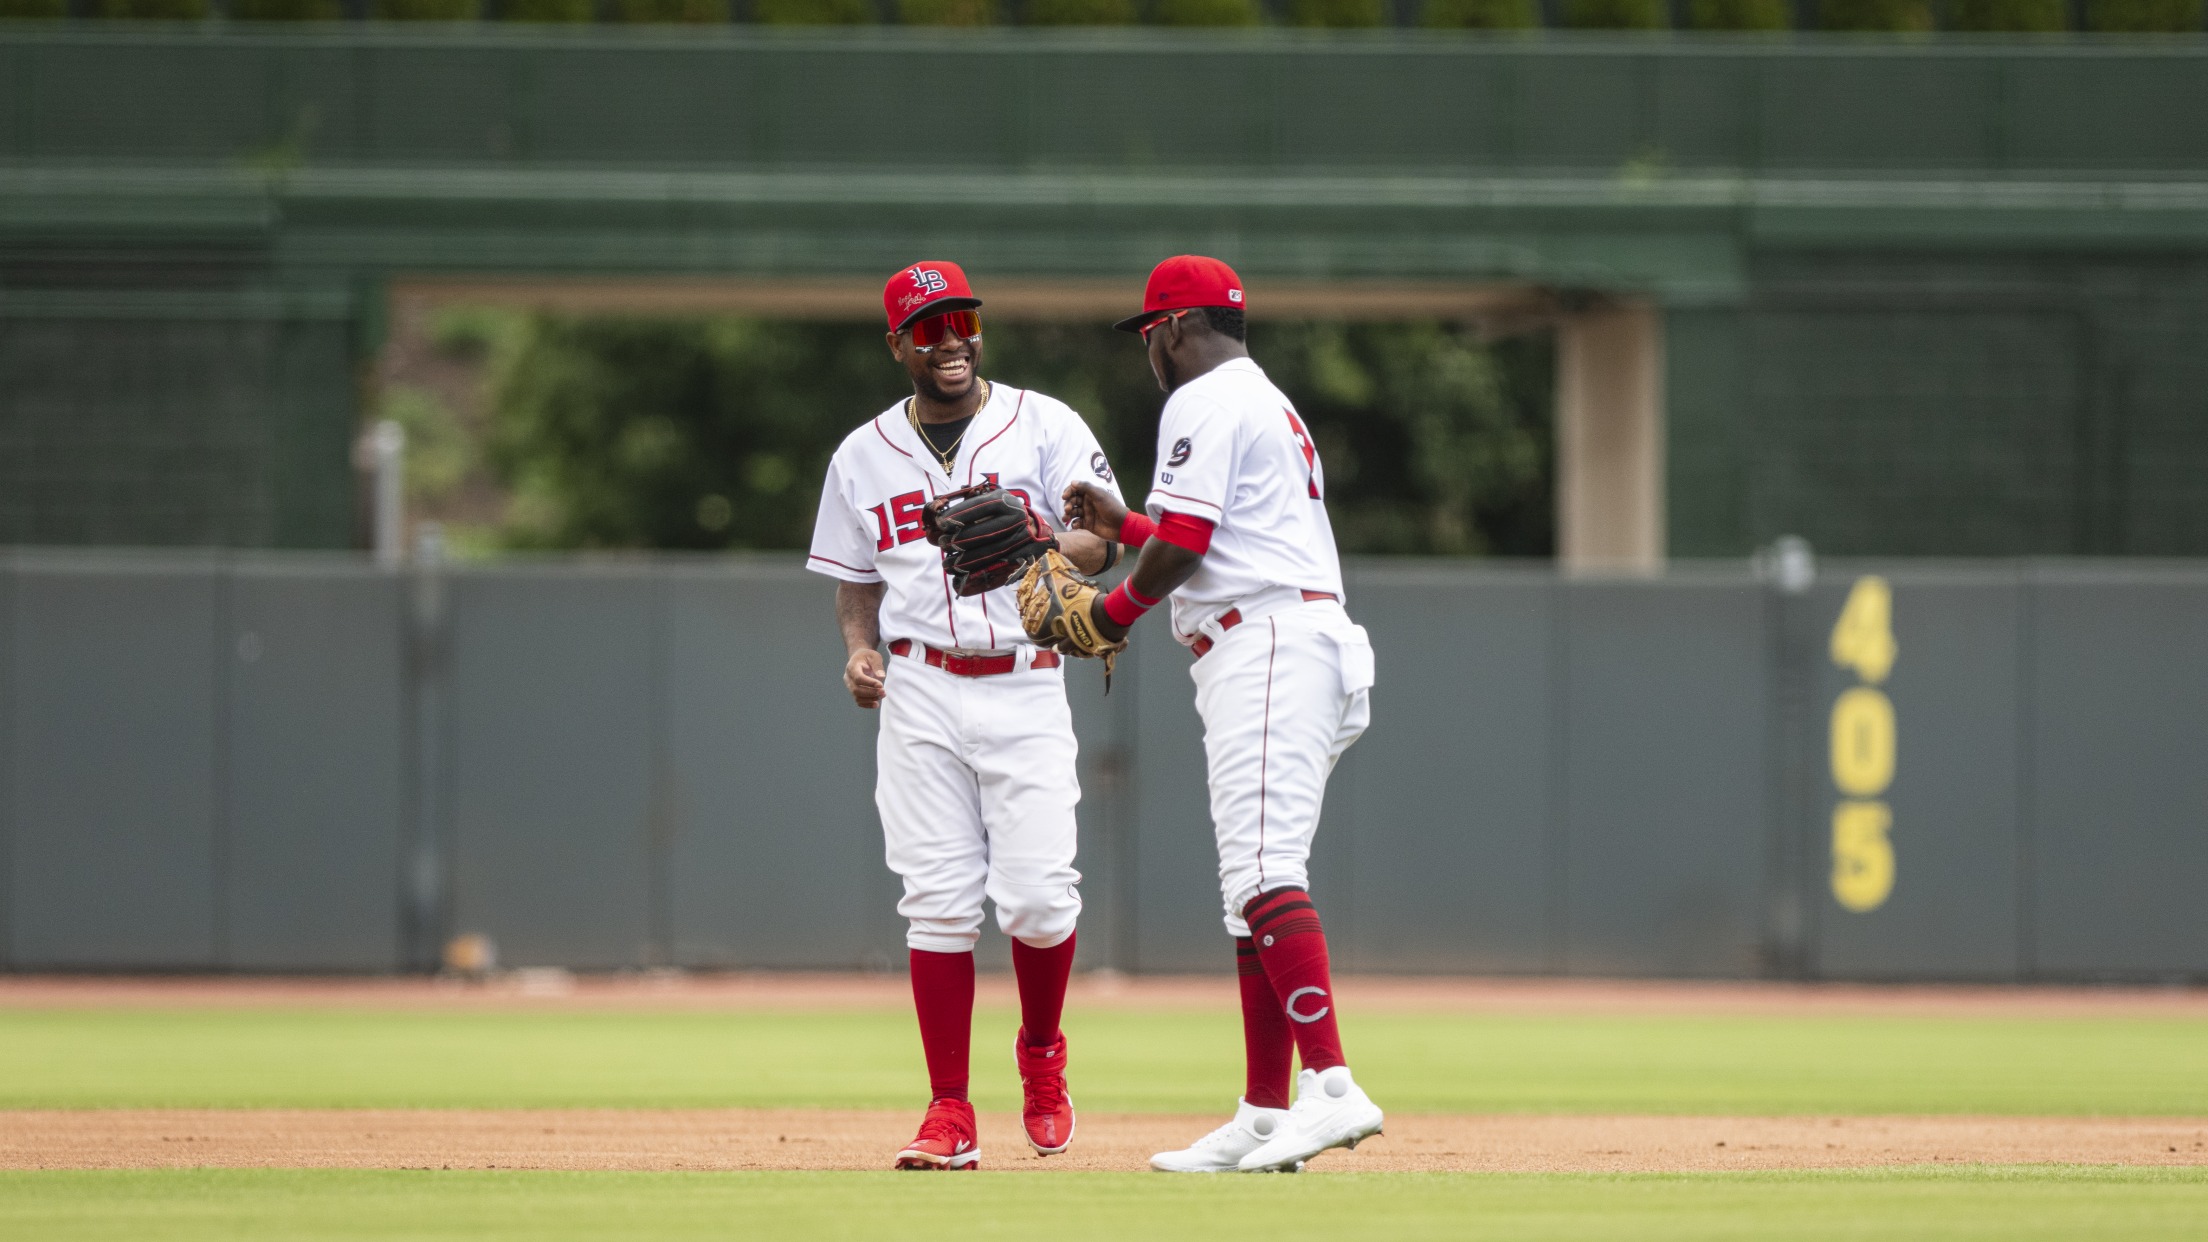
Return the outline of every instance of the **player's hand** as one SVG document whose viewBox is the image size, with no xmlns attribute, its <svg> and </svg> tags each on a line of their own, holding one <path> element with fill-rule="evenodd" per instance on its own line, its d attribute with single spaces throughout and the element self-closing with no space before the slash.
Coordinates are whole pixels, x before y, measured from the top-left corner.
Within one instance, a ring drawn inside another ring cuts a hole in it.
<svg viewBox="0 0 2208 1242">
<path fill-rule="evenodd" d="M 1128 512 L 1127 507 L 1112 493 L 1092 483 L 1077 481 L 1067 486 L 1062 494 L 1062 508 L 1069 528 L 1086 531 L 1107 540 L 1118 541 L 1122 524 Z"/>
<path fill-rule="evenodd" d="M 1101 537 L 1079 530 L 1067 530 L 1058 534 L 1059 549 L 1082 573 L 1093 577 L 1103 572 L 1110 543 Z"/>
<path fill-rule="evenodd" d="M 851 653 L 844 671 L 844 681 L 856 704 L 863 709 L 874 710 L 886 695 L 886 677 L 882 652 L 873 648 L 862 648 Z"/>
</svg>

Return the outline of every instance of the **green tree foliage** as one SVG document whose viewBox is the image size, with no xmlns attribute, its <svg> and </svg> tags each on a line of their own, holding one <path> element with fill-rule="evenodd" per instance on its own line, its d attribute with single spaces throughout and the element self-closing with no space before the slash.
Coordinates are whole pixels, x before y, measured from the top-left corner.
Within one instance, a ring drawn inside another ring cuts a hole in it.
<svg viewBox="0 0 2208 1242">
<path fill-rule="evenodd" d="M 1930 0 L 1819 0 L 1818 11 L 1819 27 L 1824 30 L 1850 32 L 1920 32 L 1932 30 L 1936 24 Z"/>
<path fill-rule="evenodd" d="M 729 0 L 616 0 L 611 13 L 615 20 L 627 23 L 691 24 L 718 24 L 728 22 L 730 14 Z"/>
<path fill-rule="evenodd" d="M 245 21 L 341 21 L 345 15 L 341 0 L 231 0 L 228 13 L 233 19 Z"/>
<path fill-rule="evenodd" d="M 16 19 L 39 20 L 52 20 L 66 17 L 68 12 L 68 0 L 0 0 L 0 20 Z"/>
<path fill-rule="evenodd" d="M 1023 24 L 1038 26 L 1126 25 L 1136 22 L 1136 12 L 1132 0 L 1027 0 L 1022 9 Z"/>
<path fill-rule="evenodd" d="M 1791 28 L 1793 15 L 1790 0 L 1690 0 L 1689 21 L 1694 29 L 1714 31 L 1775 31 Z"/>
<path fill-rule="evenodd" d="M 476 19 L 480 13 L 480 0 L 374 0 L 371 11 L 378 19 L 396 21 L 467 21 Z"/>
<path fill-rule="evenodd" d="M 595 0 L 498 0 L 498 14 L 502 20 L 513 22 L 540 23 L 586 23 L 595 20 Z"/>
<path fill-rule="evenodd" d="M 1565 27 L 1583 29 L 1661 29 L 1669 26 L 1669 10 L 1667 0 L 1564 0 L 1562 23 Z"/>
<path fill-rule="evenodd" d="M 905 25 L 928 26 L 976 27 L 995 24 L 998 19 L 998 0 L 897 0 L 897 10 L 900 22 Z"/>
<path fill-rule="evenodd" d="M 99 0 L 97 11 L 103 17 L 114 19 L 153 20 L 200 20 L 208 16 L 210 9 L 209 0 Z"/>
<path fill-rule="evenodd" d="M 1155 0 L 1149 17 L 1153 24 L 1177 27 L 1242 27 L 1262 24 L 1263 16 L 1257 0 Z"/>
<path fill-rule="evenodd" d="M 1552 354 L 1542 338 L 1485 345 L 1463 328 L 1432 322 L 1400 324 L 1258 323 L 1251 331 L 1251 351 L 1307 419 L 1326 465 L 1329 510 L 1344 551 L 1416 554 L 1548 555 L 1553 552 L 1551 393 Z"/>
<path fill-rule="evenodd" d="M 724 320 L 533 318 L 524 341 L 495 367 L 490 461 L 514 492 L 506 539 L 514 546 L 565 548 L 690 548 L 797 547 L 806 544 L 826 459 L 847 431 L 906 391 L 876 332 L 773 321 Z"/>
<path fill-rule="evenodd" d="M 1539 26 L 1540 18 L 1536 0 L 1427 0 L 1421 14 L 1421 24 L 1430 28 L 1483 29 L 1529 29 Z"/>
<path fill-rule="evenodd" d="M 717 548 L 806 546 L 827 458 L 848 432 L 910 392 L 872 325 L 740 320 L 534 319 L 494 361 L 490 464 L 514 493 L 503 539 L 508 546 L 547 548 Z M 1252 333 L 1252 351 L 1297 402 L 1326 456 L 1332 511 L 1345 551 L 1547 555 L 1551 550 L 1548 351 L 1539 340 L 1487 346 L 1455 326 L 1417 324 L 1260 324 Z M 990 326 L 982 366 L 986 376 L 1058 396 L 1082 412 L 1110 452 L 1124 489 L 1137 499 L 1147 488 L 1162 397 L 1132 340 L 1096 325 L 1027 323 Z M 386 404 L 422 438 L 424 474 L 459 477 L 459 456 L 434 425 L 435 411 Z"/>
<path fill-rule="evenodd" d="M 2158 33 L 2199 32 L 2203 25 L 2203 0 L 2087 0 L 2086 21 L 2089 30 L 2108 33 Z"/>
<path fill-rule="evenodd" d="M 1289 24 L 1308 27 L 1353 28 L 1376 27 L 1388 24 L 1391 20 L 1386 0 L 1290 0 L 1288 16 Z"/>
<path fill-rule="evenodd" d="M 874 0 L 753 0 L 751 12 L 753 20 L 761 24 L 783 26 L 837 25 L 865 25 L 881 21 L 881 13 Z"/>
<path fill-rule="evenodd" d="M 2068 0 L 1950 0 L 1947 16 L 1947 28 L 1959 31 L 2048 33 L 2066 31 L 2069 25 Z"/>
</svg>

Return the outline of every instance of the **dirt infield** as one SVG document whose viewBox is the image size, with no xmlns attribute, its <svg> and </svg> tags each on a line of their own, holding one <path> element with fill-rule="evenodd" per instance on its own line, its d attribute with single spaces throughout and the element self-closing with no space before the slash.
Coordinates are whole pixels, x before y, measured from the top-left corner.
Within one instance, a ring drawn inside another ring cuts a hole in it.
<svg viewBox="0 0 2208 1242">
<path fill-rule="evenodd" d="M 879 1169 L 911 1133 L 917 1115 L 898 1112 L 781 1110 L 346 1111 L 132 1110 L 0 1112 L 0 1167 L 16 1169 L 191 1167 L 262 1167 L 617 1170 L 760 1170 Z M 1640 1172 L 1834 1168 L 1955 1162 L 2208 1165 L 2208 1119 L 1873 1117 L 1407 1116 L 1392 1119 L 1386 1136 L 1314 1161 L 1313 1170 L 1356 1171 Z M 1026 1149 L 1011 1114 L 982 1115 L 985 1168 L 1020 1171 L 1138 1170 L 1152 1151 L 1184 1145 L 1206 1129 L 1205 1118 L 1121 1114 L 1083 1116 L 1072 1152 L 1043 1161 Z"/>
<path fill-rule="evenodd" d="M 709 974 L 655 971 L 591 976 L 523 969 L 485 980 L 403 978 L 0 976 L 0 1008 L 105 1007 L 280 1007 L 598 1009 L 803 1009 L 901 1007 L 910 1003 L 905 979 L 888 974 Z M 1346 1006 L 1389 1012 L 1732 1014 L 1901 1014 L 2208 1017 L 2208 987 L 1955 986 L 1346 976 L 1336 986 Z M 1070 1007 L 1211 1008 L 1233 1011 L 1238 1003 L 1233 976 L 1122 977 L 1107 971 L 1077 975 L 1069 999 Z M 982 1003 L 1009 1007 L 1017 1002 L 1010 976 L 983 975 L 978 990 Z"/>
</svg>

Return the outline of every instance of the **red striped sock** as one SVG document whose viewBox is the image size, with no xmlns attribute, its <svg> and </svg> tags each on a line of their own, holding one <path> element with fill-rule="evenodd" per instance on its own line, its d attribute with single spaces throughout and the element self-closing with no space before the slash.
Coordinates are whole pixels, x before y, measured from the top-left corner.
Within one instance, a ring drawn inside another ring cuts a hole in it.
<svg viewBox="0 0 2208 1242">
<path fill-rule="evenodd" d="M 913 996 L 931 1084 L 931 1099 L 967 1100 L 972 1018 L 975 993 L 975 968 L 973 952 L 943 953 L 914 949 L 909 952 Z"/>
<path fill-rule="evenodd" d="M 1246 1083 L 1244 1098 L 1251 1106 L 1282 1109 L 1289 1108 L 1294 1046 L 1290 1025 L 1269 982 L 1254 942 L 1246 936 L 1235 939 L 1246 1055 Z"/>
<path fill-rule="evenodd" d="M 1075 953 L 1075 936 L 1069 935 L 1067 939 L 1052 948 L 1038 949 L 1014 938 L 1011 950 L 1026 1043 L 1031 1047 L 1044 1047 L 1056 1043 L 1060 1034 L 1060 1023 L 1071 967 Z"/>
<path fill-rule="evenodd" d="M 1345 1063 L 1338 1031 L 1326 939 L 1317 912 L 1305 889 L 1284 887 L 1261 895 L 1245 906 L 1244 917 L 1250 927 L 1260 961 L 1291 1030 L 1304 1069 L 1323 1071 Z"/>
</svg>

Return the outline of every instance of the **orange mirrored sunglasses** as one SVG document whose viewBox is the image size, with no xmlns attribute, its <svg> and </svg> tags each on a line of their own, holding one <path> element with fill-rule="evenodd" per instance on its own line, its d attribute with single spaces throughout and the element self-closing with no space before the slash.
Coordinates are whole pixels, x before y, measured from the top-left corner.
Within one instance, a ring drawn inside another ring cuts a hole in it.
<svg viewBox="0 0 2208 1242">
<path fill-rule="evenodd" d="M 915 351 L 927 353 L 954 336 L 969 342 L 978 341 L 983 333 L 978 312 L 973 310 L 960 310 L 917 320 L 910 325 L 909 330 Z"/>
<path fill-rule="evenodd" d="M 1185 309 L 1162 314 L 1143 325 L 1137 330 L 1141 340 L 1147 345 L 1151 331 L 1169 320 L 1182 318 L 1189 312 Z"/>
</svg>

